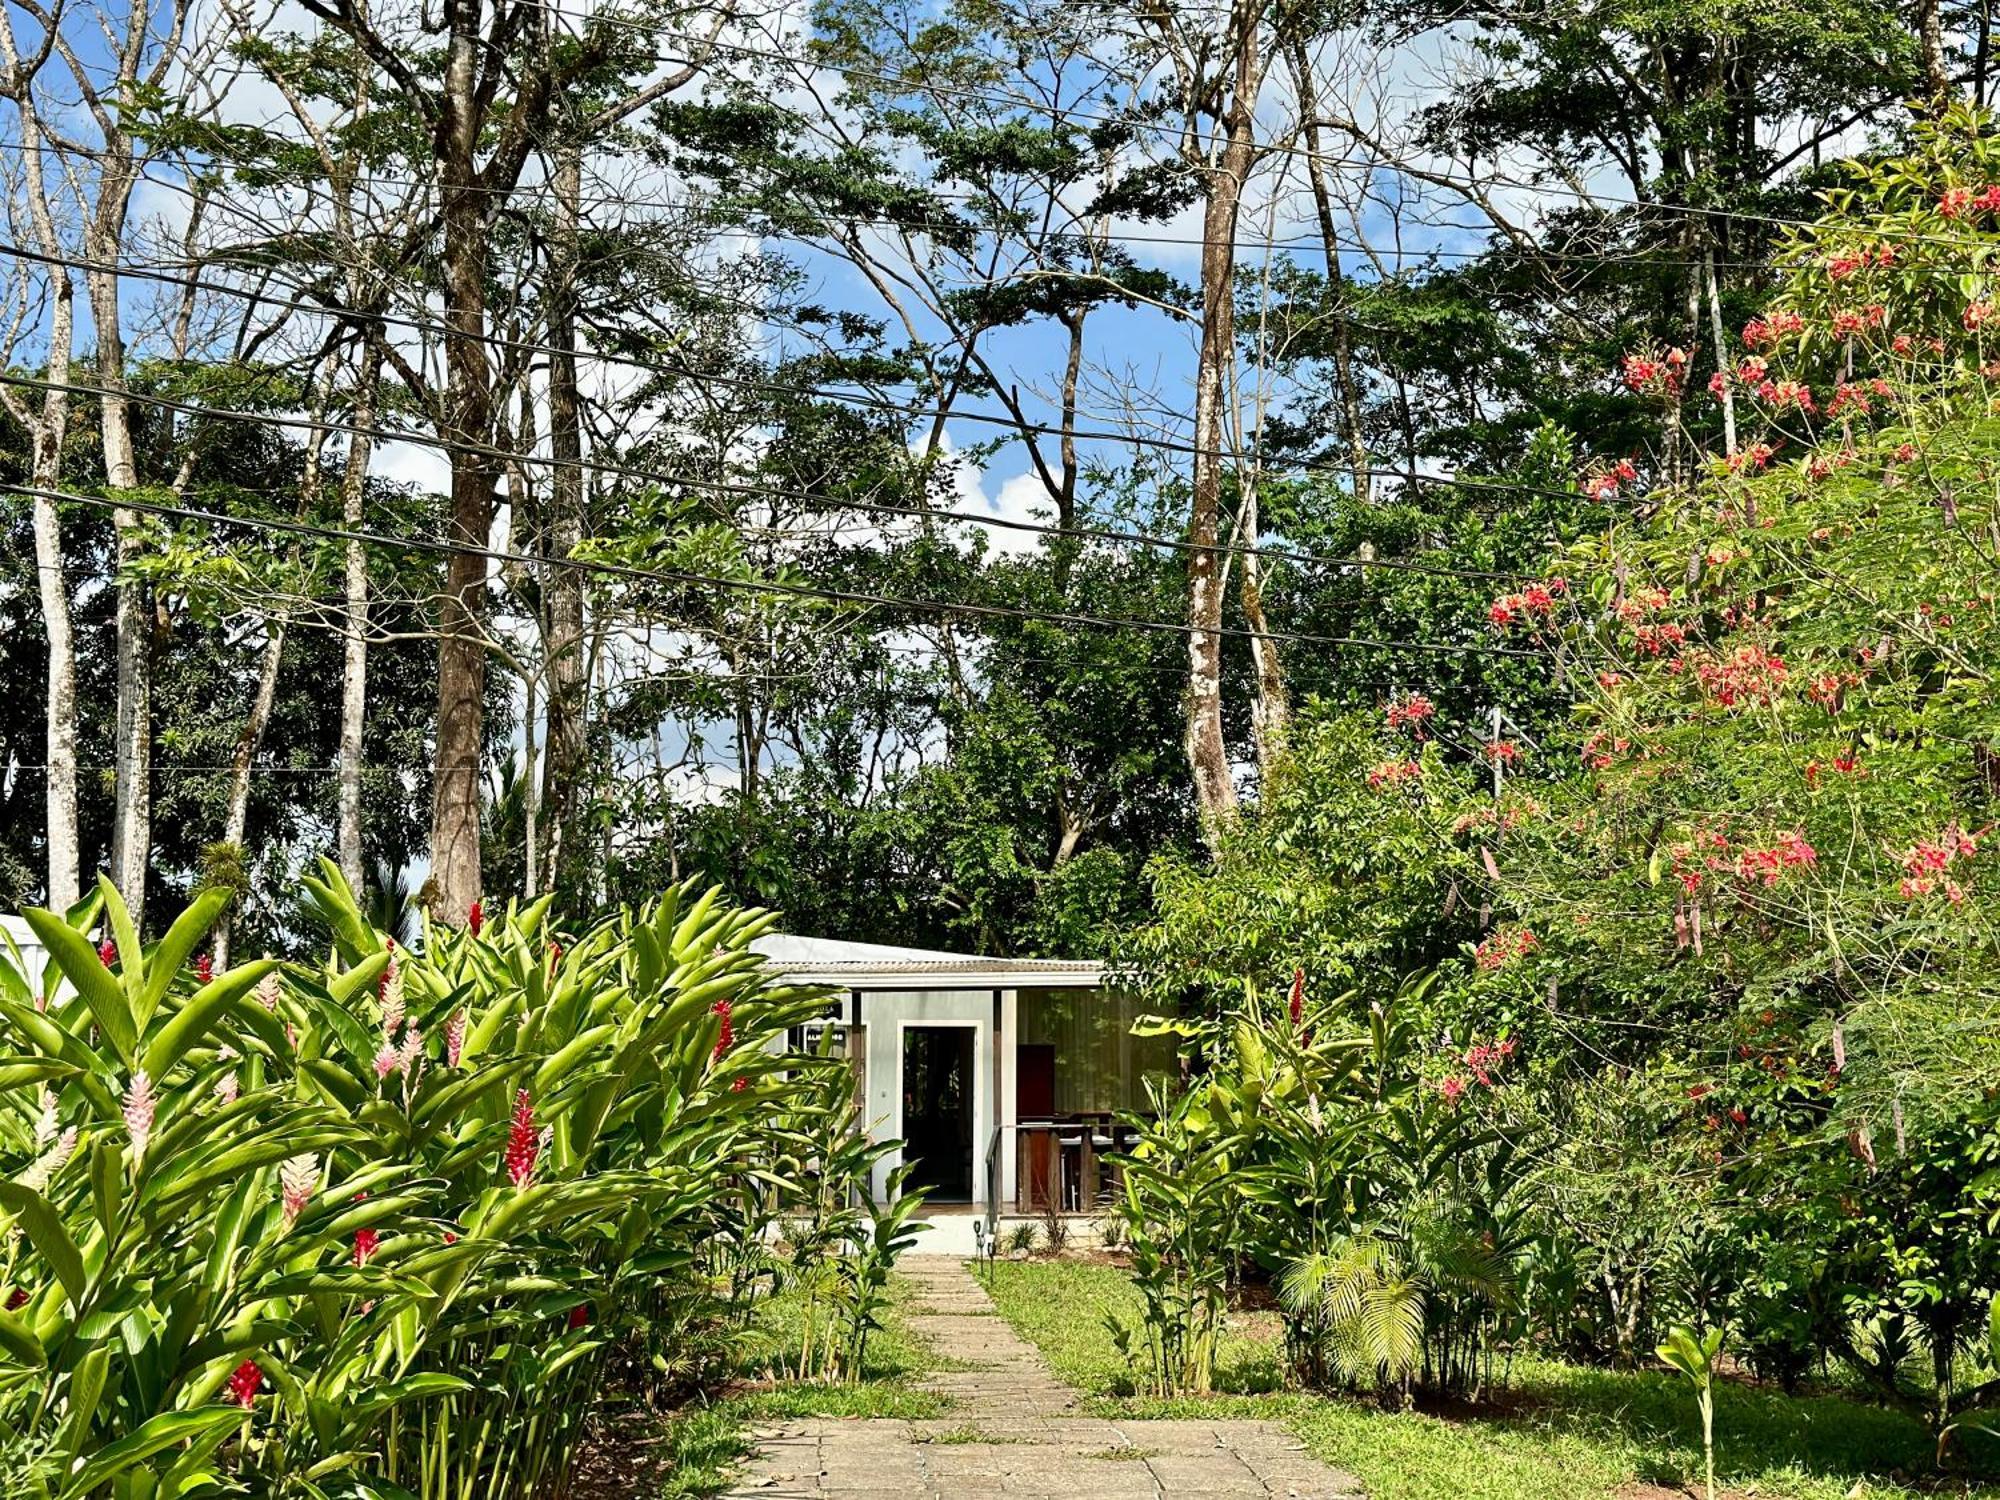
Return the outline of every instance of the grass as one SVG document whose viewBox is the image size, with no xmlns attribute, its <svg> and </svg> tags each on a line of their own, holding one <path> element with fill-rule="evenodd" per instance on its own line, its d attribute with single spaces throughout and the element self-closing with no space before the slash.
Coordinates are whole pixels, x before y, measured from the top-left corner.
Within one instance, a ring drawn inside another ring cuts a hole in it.
<svg viewBox="0 0 2000 1500">
<path fill-rule="evenodd" d="M 1699 1491 L 1700 1437 L 1693 1402 L 1677 1375 L 1610 1372 L 1539 1360 L 1516 1366 L 1512 1384 L 1489 1413 L 1454 1417 L 1387 1412 L 1366 1401 L 1278 1392 L 1277 1320 L 1270 1314 L 1233 1315 L 1221 1345 L 1215 1398 L 1169 1401 L 1138 1398 L 1104 1322 L 1108 1313 L 1136 1325 L 1141 1303 L 1122 1270 L 1105 1264 L 999 1263 L 990 1287 L 1003 1315 L 1042 1352 L 1057 1375 L 1093 1395 L 1101 1414 L 1127 1417 L 1264 1418 L 1284 1421 L 1317 1457 L 1362 1479 L 1373 1500 L 1604 1500 L 1643 1483 Z M 1944 1494 L 2000 1500 L 1994 1444 L 1975 1450 L 1978 1477 L 1935 1475 L 1932 1440 L 1921 1424 L 1903 1414 L 1831 1394 L 1791 1398 L 1773 1390 L 1730 1383 L 1717 1392 L 1718 1480 L 1729 1492 L 1764 1500 L 1907 1500 Z"/>
<path fill-rule="evenodd" d="M 743 1384 L 716 1400 L 683 1408 L 666 1418 L 656 1438 L 669 1470 L 659 1500 L 700 1500 L 723 1492 L 738 1462 L 752 1451 L 752 1424 L 811 1418 L 930 1420 L 946 1414 L 950 1400 L 920 1387 L 917 1379 L 948 1364 L 918 1338 L 894 1309 L 870 1339 L 862 1379 L 852 1383 L 824 1384 L 775 1378 L 773 1367 L 780 1352 L 795 1349 L 802 1322 L 800 1309 L 782 1296 L 760 1306 L 739 1371 Z M 894 1284 L 899 1304 L 908 1288 Z"/>
</svg>

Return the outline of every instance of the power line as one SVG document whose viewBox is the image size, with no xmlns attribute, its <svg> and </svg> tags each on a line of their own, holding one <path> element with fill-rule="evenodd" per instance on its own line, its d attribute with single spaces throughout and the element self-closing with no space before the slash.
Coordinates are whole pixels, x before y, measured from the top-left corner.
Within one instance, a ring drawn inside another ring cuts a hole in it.
<svg viewBox="0 0 2000 1500">
<path fill-rule="evenodd" d="M 1481 655 L 1541 659 L 1543 653 L 1505 646 L 1417 641 L 1396 642 L 1320 634 L 1221 627 L 1211 630 L 1168 621 L 1097 616 L 1079 612 L 1042 610 L 969 601 L 917 599 L 770 580 L 751 580 L 659 567 L 642 567 L 575 558 L 542 558 L 514 551 L 427 537 L 402 537 L 270 517 L 249 517 L 128 497 L 93 496 L 5 482 L 0 491 L 59 503 L 70 503 L 326 540 L 478 558 L 505 564 L 548 567 L 634 581 L 703 585 L 759 594 L 819 599 L 844 604 L 1038 621 L 1051 624 L 1270 641 L 1287 644 L 1369 648 L 1453 655 Z"/>
<path fill-rule="evenodd" d="M 520 463 L 555 470 L 568 469 L 698 491 L 776 499 L 927 521 L 994 525 L 1008 529 L 1086 540 L 1118 540 L 1182 551 L 1211 550 L 1219 554 L 1255 556 L 1318 566 L 1365 569 L 1373 567 L 1475 581 L 1519 581 L 1539 574 L 1449 568 L 1402 559 L 1379 560 L 1352 556 L 1329 556 L 1219 541 L 1209 550 L 1183 539 L 1158 538 L 1145 533 L 1061 527 L 962 512 L 888 506 L 831 495 L 812 495 L 774 488 L 687 477 L 665 471 L 592 459 L 562 459 L 379 425 L 366 429 L 313 417 L 208 407 L 144 392 L 73 382 L 61 383 L 1 372 L 0 383 L 29 390 L 122 400 L 191 417 L 406 443 L 447 453 L 462 453 L 502 464 Z M 1565 499 L 1575 499 L 1574 493 L 1549 491 Z M 1518 486 L 1478 486 L 1512 490 Z"/>
<path fill-rule="evenodd" d="M 1622 251 L 1577 251 L 1513 244 L 1472 249 L 1427 246 L 1421 249 L 1385 249 L 1362 239 L 1328 238 L 1315 231 L 1280 237 L 1241 233 L 1228 242 L 1242 250 L 1334 249 L 1343 252 L 1420 263 L 1427 260 L 1481 261 L 1510 251 L 1544 261 L 1580 265 L 1625 265 L 1699 270 L 1709 263 L 1704 259 L 1685 259 L 1641 247 Z M 953 230 L 985 235 L 999 232 L 994 226 L 974 220 L 835 212 L 814 208 L 807 211 L 815 221 L 855 227 L 884 227 L 934 234 Z M 1102 232 L 1078 228 L 1049 231 L 1049 238 L 1113 244 L 1207 248 L 1211 242 L 1206 236 Z M 578 193 L 578 205 L 655 209 L 667 212 L 686 210 L 689 206 L 632 193 Z M 768 210 L 754 209 L 765 220 L 735 224 L 723 220 L 717 234 L 762 238 L 804 239 L 802 232 L 768 221 Z M 355 186 L 432 187 L 427 179 L 358 172 L 349 179 Z M 550 190 L 548 182 L 506 188 L 471 184 L 454 191 L 507 198 Z M 194 200 L 198 195 L 181 179 L 148 175 L 150 164 L 138 171 L 146 182 Z M 1499 235 L 1496 225 L 1424 222 L 1425 229 L 1470 234 Z M 927 190 L 926 196 L 948 202 L 991 204 L 985 195 Z M 206 205 L 253 224 L 260 222 L 237 204 L 209 198 Z M 322 195 L 318 181 L 300 179 L 279 184 L 312 200 Z M 1767 261 L 1717 259 L 1716 270 L 1766 270 Z M 13 146 L 66 160 L 76 153 L 48 144 L 30 148 Z M 1052 194 L 1050 201 L 1075 220 L 1082 212 Z"/>
<path fill-rule="evenodd" d="M 711 373 L 680 365 L 674 372 L 690 379 L 773 393 L 829 399 L 901 416 L 959 420 L 1003 427 L 1013 432 L 1134 446 L 1190 457 L 1240 458 L 1233 450 L 1205 448 L 1169 438 L 1091 428 L 1064 429 L 1049 424 L 1020 421 L 992 413 L 905 404 L 867 394 Z M 0 241 L 0 252 L 37 262 L 215 291 L 257 303 L 357 323 L 370 323 L 445 336 L 444 326 L 427 320 L 384 313 L 345 310 L 336 306 L 264 296 L 254 290 L 169 272 L 55 256 Z M 1522 494 L 1568 501 L 1576 499 L 1579 491 L 1370 465 L 1370 474 L 1403 482 Z M 654 374 L 656 366 L 631 356 L 559 349 L 550 345 L 488 333 L 486 343 L 520 352 L 563 354 Z M 746 487 L 604 466 L 606 472 L 729 492 Z M 1416 571 L 1432 571 L 1413 564 L 1382 563 L 1357 557 L 1330 558 L 1292 552 L 1290 560 L 1345 566 L 1404 566 Z M 1286 467 L 1297 472 L 1347 474 L 1351 465 L 1303 460 Z M 1224 552 L 1245 551 L 1285 558 L 1285 552 L 1218 543 L 1212 550 Z M 539 455 L 494 452 L 496 456 L 542 465 L 556 463 Z M 405 432 L 383 430 L 405 441 L 445 446 L 444 442 Z M 1032 531 L 1043 529 L 1037 525 L 992 518 L 967 518 Z M 1121 539 L 1142 540 L 1161 546 L 1190 545 L 1128 533 Z M 1527 574 L 1476 573 L 1462 576 L 1517 578 Z M 234 415 L 218 409 L 193 408 L 194 414 Z M 5 377 L 14 383 L 43 388 L 21 377 Z M 352 431 L 330 425 L 328 431 Z M 1088 530 L 1069 528 L 1086 536 Z"/>
</svg>

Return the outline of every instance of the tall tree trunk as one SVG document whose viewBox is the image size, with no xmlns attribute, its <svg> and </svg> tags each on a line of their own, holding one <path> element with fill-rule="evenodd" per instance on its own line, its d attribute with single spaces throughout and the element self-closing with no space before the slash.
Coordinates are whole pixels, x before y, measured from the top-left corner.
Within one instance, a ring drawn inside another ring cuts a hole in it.
<svg viewBox="0 0 2000 1500">
<path fill-rule="evenodd" d="M 47 642 L 44 775 L 47 868 L 46 903 L 60 913 L 80 898 L 81 864 L 77 795 L 76 662 L 60 520 L 52 494 L 61 489 L 63 448 L 67 437 L 74 334 L 74 286 L 68 267 L 52 263 L 48 268 L 50 301 L 47 385 L 37 411 L 15 410 L 30 434 L 33 529 L 38 589 Z M 14 100 L 19 115 L 26 196 L 36 249 L 51 258 L 64 256 L 44 178 L 44 141 L 30 78 L 23 78 L 10 24 L 0 26 L 0 47 L 15 82 Z"/>
<path fill-rule="evenodd" d="M 1192 501 L 1188 577 L 1190 675 L 1186 701 L 1186 748 L 1205 836 L 1213 843 L 1236 814 L 1237 803 L 1222 720 L 1221 643 L 1224 576 L 1218 544 L 1225 441 L 1225 394 L 1234 354 L 1234 248 L 1242 193 L 1255 159 L 1255 112 L 1261 77 L 1258 16 L 1250 0 L 1238 0 L 1230 18 L 1235 44 L 1235 72 L 1224 113 L 1222 150 L 1206 171 L 1201 267 L 1202 329 L 1194 396 Z"/>
<path fill-rule="evenodd" d="M 344 629 L 338 784 L 338 862 L 345 878 L 357 893 L 363 890 L 363 825 L 361 801 L 367 694 L 367 636 L 369 617 L 369 571 L 364 544 L 350 540 L 345 546 Z M 371 324 L 363 343 L 352 410 L 350 438 L 342 478 L 342 526 L 351 532 L 364 528 L 368 469 L 372 455 L 372 433 L 384 356 L 379 325 Z"/>
<path fill-rule="evenodd" d="M 482 47 L 479 0 L 449 0 L 445 12 L 449 33 L 437 143 L 441 181 L 447 388 L 444 435 L 452 450 L 450 541 L 465 549 L 449 556 L 440 615 L 439 674 L 431 848 L 434 913 L 446 921 L 461 922 L 481 893 L 480 776 L 487 655 L 481 636 L 496 474 L 490 451 L 494 405 L 486 326 L 487 239 L 491 193 L 477 168 L 479 55 Z"/>
<path fill-rule="evenodd" d="M 1288 693 L 1276 642 L 1270 638 L 1270 628 L 1263 604 L 1261 562 L 1254 550 L 1259 529 L 1256 485 L 1245 482 L 1239 504 L 1241 519 L 1239 534 L 1246 549 L 1241 555 L 1243 570 L 1242 601 L 1246 622 L 1253 633 L 1252 650 L 1257 680 L 1252 712 L 1253 735 L 1261 779 L 1267 784 L 1286 740 L 1290 719 Z"/>
<path fill-rule="evenodd" d="M 223 841 L 236 851 L 236 856 L 247 869 L 249 855 L 245 848 L 249 799 L 254 761 L 272 714 L 288 624 L 288 612 L 281 611 L 267 618 L 265 643 L 260 658 L 258 678 L 250 709 L 233 753 L 230 788 Z M 214 962 L 218 969 L 228 967 L 234 905 L 219 920 L 214 937 Z"/>
<path fill-rule="evenodd" d="M 142 583 L 121 578 L 116 591 L 115 642 L 117 681 L 114 819 L 111 856 L 112 877 L 136 924 L 142 922 L 150 851 L 151 653 L 153 613 L 149 590 Z M 131 425 L 131 404 L 124 392 L 125 365 L 119 275 L 113 269 L 121 255 L 132 177 L 129 145 L 113 144 L 100 171 L 98 203 L 86 229 L 87 283 L 96 338 L 101 437 L 105 483 L 114 493 L 137 489 L 139 479 Z M 113 512 L 118 570 L 124 575 L 140 554 L 139 513 L 120 505 Z"/>
<path fill-rule="evenodd" d="M 1360 391 L 1352 350 L 1352 333 L 1345 303 L 1348 290 L 1330 192 L 1325 173 L 1317 111 L 1316 86 L 1302 40 L 1294 36 L 1287 48 L 1307 151 L 1307 170 L 1323 245 L 1329 293 L 1337 303 L 1333 319 L 1335 384 L 1348 444 L 1354 499 L 1365 503 L 1370 497 L 1372 484 L 1370 459 L 1362 426 Z"/>
<path fill-rule="evenodd" d="M 552 458 L 551 501 L 542 540 L 546 560 L 566 559 L 584 538 L 587 520 L 581 409 L 576 344 L 576 286 L 580 205 L 580 147 L 571 145 L 558 156 L 553 179 L 556 207 L 549 295 L 549 425 Z M 584 762 L 587 663 L 583 575 L 570 566 L 547 566 L 543 583 L 544 660 L 547 679 L 542 802 L 547 833 L 546 879 L 551 886 L 559 885 Z"/>
<path fill-rule="evenodd" d="M 1918 37 L 1924 71 L 1927 101 L 1939 112 L 1951 98 L 1952 86 L 1944 55 L 1941 0 L 1917 0 Z"/>
</svg>

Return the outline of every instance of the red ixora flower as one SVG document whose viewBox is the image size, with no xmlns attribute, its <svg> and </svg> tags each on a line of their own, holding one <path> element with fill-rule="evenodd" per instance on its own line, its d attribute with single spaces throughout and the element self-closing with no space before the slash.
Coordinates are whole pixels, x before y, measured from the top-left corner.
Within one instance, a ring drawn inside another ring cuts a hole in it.
<svg viewBox="0 0 2000 1500">
<path fill-rule="evenodd" d="M 475 937 L 479 936 L 483 926 L 483 906 L 481 901 L 475 899 L 470 905 L 467 915 L 467 929 L 471 935 Z"/>
<path fill-rule="evenodd" d="M 263 1382 L 263 1373 L 254 1359 L 245 1359 L 233 1372 L 228 1382 L 228 1389 L 231 1397 L 238 1405 L 247 1410 L 252 1408 L 256 1396 Z"/>
<path fill-rule="evenodd" d="M 1422 739 L 1424 723 L 1434 717 L 1435 707 L 1432 701 L 1423 693 L 1410 693 L 1390 702 L 1386 712 L 1387 725 L 1391 730 L 1408 726 Z"/>
<path fill-rule="evenodd" d="M 1366 781 L 1370 789 L 1377 790 L 1420 778 L 1422 774 L 1421 766 L 1414 760 L 1386 761 L 1373 767 L 1367 772 Z"/>
<path fill-rule="evenodd" d="M 504 1159 L 504 1167 L 510 1181 L 516 1188 L 523 1189 L 531 1184 L 539 1151 L 539 1137 L 535 1126 L 530 1092 L 523 1087 L 517 1093 Z"/>
</svg>

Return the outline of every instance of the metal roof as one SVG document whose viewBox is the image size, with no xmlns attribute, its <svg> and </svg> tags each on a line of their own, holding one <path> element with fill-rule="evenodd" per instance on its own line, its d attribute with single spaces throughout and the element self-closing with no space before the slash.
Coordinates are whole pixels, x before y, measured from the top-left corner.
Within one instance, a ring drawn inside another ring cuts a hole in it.
<svg viewBox="0 0 2000 1500">
<path fill-rule="evenodd" d="M 782 934 L 769 934 L 754 941 L 753 948 L 793 981 L 862 990 L 889 989 L 1017 988 L 1024 984 L 1096 988 L 1102 984 L 1102 965 L 1095 961 L 1009 958 Z"/>
</svg>

